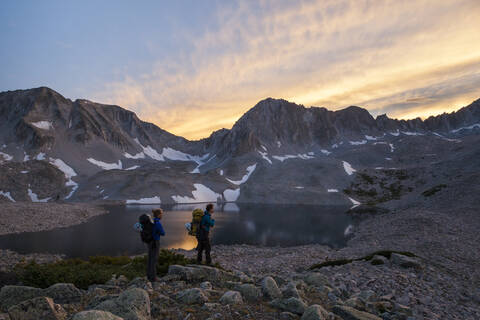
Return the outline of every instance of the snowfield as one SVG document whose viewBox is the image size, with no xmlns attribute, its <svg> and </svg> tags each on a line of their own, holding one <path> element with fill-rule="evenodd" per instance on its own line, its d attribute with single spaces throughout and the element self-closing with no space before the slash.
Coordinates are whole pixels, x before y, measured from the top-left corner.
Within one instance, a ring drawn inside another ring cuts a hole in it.
<svg viewBox="0 0 480 320">
<path fill-rule="evenodd" d="M 42 161 L 40 160 L 45 160 L 46 157 L 44 156 L 46 156 L 45 153 L 41 152 L 34 158 L 37 160 Z"/>
<path fill-rule="evenodd" d="M 142 152 L 140 152 L 134 155 L 128 154 L 130 153 L 125 152 L 124 155 L 126 158 L 133 159 L 143 159 L 145 158 L 145 154 Z"/>
<path fill-rule="evenodd" d="M 226 189 L 223 193 L 223 195 L 225 199 L 225 201 L 230 202 L 236 202 L 240 195 L 240 188 L 239 188 L 234 190 L 230 189 Z"/>
<path fill-rule="evenodd" d="M 360 205 L 361 203 L 349 197 L 347 198 L 352 202 L 353 206 L 350 208 L 354 208 Z"/>
<path fill-rule="evenodd" d="M 120 159 L 118 162 L 119 163 L 107 163 L 91 158 L 89 158 L 86 160 L 93 164 L 100 167 L 105 170 L 107 170 L 122 169 L 122 163 Z"/>
<path fill-rule="evenodd" d="M 147 198 L 143 198 L 135 200 L 126 200 L 126 204 L 161 204 L 161 200 L 160 197 L 156 196 L 155 197 Z M 102 193 L 101 191 L 100 193 Z"/>
<path fill-rule="evenodd" d="M 307 154 L 299 154 L 295 155 L 291 155 L 277 156 L 273 156 L 271 157 L 282 162 L 288 159 L 293 159 L 297 158 L 305 160 L 312 159 L 314 158 L 314 156 Z"/>
<path fill-rule="evenodd" d="M 257 164 L 256 163 L 246 168 L 247 172 L 242 178 L 242 179 L 238 181 L 234 181 L 227 178 L 227 180 L 231 183 L 236 185 L 240 185 L 246 182 L 249 178 L 255 169 Z"/>
<path fill-rule="evenodd" d="M 480 130 L 480 123 L 476 124 L 474 124 L 470 126 L 466 127 L 463 127 L 449 131 L 452 133 L 456 133 L 463 130 L 471 130 L 477 128 L 479 128 Z"/>
<path fill-rule="evenodd" d="M 192 192 L 193 197 L 175 195 L 171 197 L 175 202 L 180 203 L 195 203 L 212 202 L 216 202 L 218 198 L 222 198 L 222 195 L 216 193 L 212 190 L 202 184 L 194 184 L 195 191 L 194 189 Z"/>
<path fill-rule="evenodd" d="M 53 129 L 53 127 L 52 122 L 48 121 L 40 121 L 36 122 L 32 122 L 31 124 L 36 127 L 40 129 L 47 130 Z"/>
<path fill-rule="evenodd" d="M 357 171 L 353 168 L 352 167 L 348 162 L 344 161 L 342 161 L 345 172 L 349 175 L 351 175 L 355 172 Z"/>
<path fill-rule="evenodd" d="M 28 190 L 28 194 L 32 202 L 47 202 L 52 198 L 50 197 L 43 199 L 39 199 L 37 195 L 29 188 Z"/>
<path fill-rule="evenodd" d="M 5 197 L 9 199 L 12 202 L 16 202 L 12 197 L 10 193 L 11 192 L 6 192 L 0 191 L 0 195 Z"/>
<path fill-rule="evenodd" d="M 65 185 L 67 186 L 71 186 L 73 187 L 71 191 L 65 198 L 65 199 L 69 199 L 77 189 L 78 188 L 78 184 L 72 180 L 72 177 L 76 176 L 77 174 L 71 167 L 66 164 L 63 160 L 59 159 L 50 158 L 49 162 L 63 172 L 68 181 L 67 181 Z"/>
<path fill-rule="evenodd" d="M 141 166 L 136 165 L 131 167 L 125 169 L 125 170 L 130 171 L 130 170 L 134 170 L 140 167 Z"/>
<path fill-rule="evenodd" d="M 272 164 L 272 162 L 268 157 L 267 155 L 269 154 L 266 152 L 262 152 L 257 150 L 258 152 L 262 157 L 264 159 L 270 164 Z"/>
<path fill-rule="evenodd" d="M 332 153 L 333 152 L 329 152 L 328 150 L 323 149 L 319 150 L 324 154 L 328 156 L 328 155 Z"/>
<path fill-rule="evenodd" d="M 14 158 L 13 157 L 5 153 L 1 152 L 0 151 L 0 156 L 2 156 L 3 157 L 5 161 L 10 161 Z"/>
<path fill-rule="evenodd" d="M 367 140 L 362 140 L 360 141 L 350 141 L 348 142 L 352 145 L 362 145 L 367 143 Z"/>
</svg>

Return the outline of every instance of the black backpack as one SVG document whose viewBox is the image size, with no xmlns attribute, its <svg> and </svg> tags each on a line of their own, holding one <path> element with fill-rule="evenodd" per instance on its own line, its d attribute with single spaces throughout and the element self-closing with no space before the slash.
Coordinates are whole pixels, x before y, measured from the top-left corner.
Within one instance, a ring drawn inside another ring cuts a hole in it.
<svg viewBox="0 0 480 320">
<path fill-rule="evenodd" d="M 141 240 L 146 243 L 150 243 L 154 240 L 153 235 L 153 226 L 154 226 L 149 216 L 145 214 L 144 214 L 139 217 L 139 222 L 142 226 L 142 231 L 140 232 Z"/>
</svg>

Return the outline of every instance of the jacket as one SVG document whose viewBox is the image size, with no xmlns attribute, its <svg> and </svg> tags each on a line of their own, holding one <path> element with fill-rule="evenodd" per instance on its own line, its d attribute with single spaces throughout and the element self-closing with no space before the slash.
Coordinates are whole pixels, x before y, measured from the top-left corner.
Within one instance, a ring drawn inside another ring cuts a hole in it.
<svg viewBox="0 0 480 320">
<path fill-rule="evenodd" d="M 154 218 L 153 235 L 153 237 L 155 241 L 160 240 L 160 236 L 165 236 L 165 232 L 159 218 Z"/>
</svg>

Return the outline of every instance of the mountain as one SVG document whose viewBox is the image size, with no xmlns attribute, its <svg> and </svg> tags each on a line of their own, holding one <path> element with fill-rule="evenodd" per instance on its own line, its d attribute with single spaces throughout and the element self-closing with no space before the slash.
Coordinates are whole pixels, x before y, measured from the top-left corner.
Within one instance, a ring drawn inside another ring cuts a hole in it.
<svg viewBox="0 0 480 320">
<path fill-rule="evenodd" d="M 478 175 L 479 167 L 480 100 L 455 112 L 425 119 L 401 120 L 391 119 L 384 115 L 373 118 L 366 109 L 354 106 L 336 111 L 315 107 L 308 108 L 283 100 L 269 98 L 261 101 L 241 117 L 230 130 L 222 129 L 199 141 L 189 141 L 141 120 L 132 112 L 118 106 L 101 104 L 81 99 L 73 101 L 46 87 L 0 93 L 0 201 L 121 201 L 165 204 L 214 201 L 227 202 L 298 203 L 331 205 L 365 203 L 393 203 L 402 199 L 419 200 L 424 190 L 447 181 L 462 184 L 461 173 Z M 459 159 L 470 159 L 469 164 L 461 163 Z"/>
</svg>

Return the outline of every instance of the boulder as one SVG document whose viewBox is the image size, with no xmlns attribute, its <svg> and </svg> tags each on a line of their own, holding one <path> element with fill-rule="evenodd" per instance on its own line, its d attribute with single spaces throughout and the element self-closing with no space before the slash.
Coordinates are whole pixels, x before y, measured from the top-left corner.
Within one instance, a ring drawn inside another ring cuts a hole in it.
<svg viewBox="0 0 480 320">
<path fill-rule="evenodd" d="M 389 260 L 385 257 L 381 255 L 374 255 L 370 262 L 373 265 L 382 265 L 387 263 L 388 261 Z"/>
<path fill-rule="evenodd" d="M 71 283 L 57 283 L 43 290 L 43 295 L 49 297 L 53 299 L 55 303 L 64 304 L 77 303 L 81 301 L 83 294 L 81 290 L 77 288 Z"/>
<path fill-rule="evenodd" d="M 289 282 L 285 287 L 283 290 L 283 297 L 287 298 L 292 297 L 300 298 L 300 295 L 294 282 Z"/>
<path fill-rule="evenodd" d="M 76 314 L 74 316 L 71 320 L 122 320 L 124 319 L 117 316 L 116 316 L 109 312 L 98 310 L 90 310 L 86 311 L 83 311 Z"/>
<path fill-rule="evenodd" d="M 329 286 L 329 282 L 327 277 L 320 273 L 316 272 L 309 272 L 304 278 L 304 280 L 307 284 L 312 286 L 317 287 Z"/>
<path fill-rule="evenodd" d="M 203 304 L 206 302 L 208 302 L 208 298 L 204 291 L 198 288 L 194 288 L 190 289 L 187 289 L 180 292 L 176 294 L 176 299 L 186 304 Z"/>
<path fill-rule="evenodd" d="M 162 294 L 156 293 L 150 297 L 151 303 L 151 316 L 154 318 L 162 318 L 163 314 L 161 313 L 165 310 L 173 307 L 177 305 L 177 302 L 169 297 Z"/>
<path fill-rule="evenodd" d="M 42 289 L 24 286 L 4 286 L 0 291 L 0 307 L 2 311 L 6 312 L 10 307 L 18 304 L 23 301 L 38 297 L 42 295 Z"/>
<path fill-rule="evenodd" d="M 8 310 L 9 315 L 11 320 L 36 320 L 40 319 L 45 320 L 64 320 L 67 318 L 67 314 L 63 308 L 59 305 L 54 303 L 52 299 L 47 297 L 38 297 L 24 301 L 17 305 L 10 307 Z"/>
<path fill-rule="evenodd" d="M 211 283 L 207 281 L 204 281 L 206 282 L 202 282 L 200 285 L 200 288 L 204 290 L 212 290 L 213 288 Z"/>
<path fill-rule="evenodd" d="M 410 268 L 410 267 L 414 268 L 418 268 L 422 267 L 418 259 L 400 254 L 394 253 L 391 254 L 391 262 L 405 268 Z"/>
<path fill-rule="evenodd" d="M 291 297 L 292 298 L 284 299 L 276 299 L 271 302 L 270 305 L 275 308 L 301 315 L 303 314 L 307 306 L 302 300 L 297 298 Z"/>
<path fill-rule="evenodd" d="M 132 288 L 123 292 L 116 298 L 104 301 L 94 308 L 96 310 L 101 310 L 110 312 L 113 314 L 123 318 L 126 320 L 146 320 L 151 318 L 150 299 L 148 294 L 145 290 L 138 288 Z"/>
<path fill-rule="evenodd" d="M 223 295 L 219 300 L 221 304 L 226 305 L 230 305 L 243 304 L 243 301 L 241 293 L 237 291 L 228 291 L 223 294 Z"/>
<path fill-rule="evenodd" d="M 168 275 L 175 275 L 179 276 L 181 280 L 190 281 L 209 281 L 213 283 L 222 283 L 228 281 L 239 281 L 238 277 L 233 274 L 214 267 L 199 265 L 189 265 L 185 266 L 175 265 L 170 265 L 168 271 Z"/>
<path fill-rule="evenodd" d="M 351 307 L 338 305 L 333 306 L 333 313 L 341 317 L 345 320 L 382 320 L 381 318 L 373 314 L 357 310 Z"/>
<path fill-rule="evenodd" d="M 123 291 L 122 290 L 119 286 L 105 285 L 96 284 L 94 285 L 90 285 L 88 288 L 88 292 L 95 291 L 93 290 L 101 289 L 105 291 L 106 293 L 111 294 L 119 294 Z"/>
<path fill-rule="evenodd" d="M 305 309 L 305 311 L 300 319 L 303 320 L 328 320 L 329 318 L 328 313 L 322 306 L 318 305 L 312 305 Z"/>
<path fill-rule="evenodd" d="M 282 294 L 276 282 L 272 277 L 268 276 L 263 279 L 261 283 L 263 295 L 269 299 L 277 299 L 282 297 Z"/>
<path fill-rule="evenodd" d="M 279 318 L 281 320 L 294 320 L 298 319 L 298 315 L 296 315 L 290 312 L 288 312 L 284 311 L 286 312 L 281 312 Z"/>
<path fill-rule="evenodd" d="M 151 282 L 144 277 L 138 277 L 134 279 L 127 284 L 127 288 L 139 288 L 145 290 L 150 293 L 153 291 L 153 287 Z"/>
<path fill-rule="evenodd" d="M 361 299 L 358 297 L 353 297 L 347 300 L 346 300 L 344 304 L 347 306 L 354 308 L 358 310 L 365 311 L 365 302 Z"/>
<path fill-rule="evenodd" d="M 243 284 L 237 285 L 235 286 L 235 290 L 240 292 L 245 299 L 250 302 L 254 302 L 261 298 L 262 294 L 261 289 L 252 284 L 247 283 L 249 284 Z"/>
<path fill-rule="evenodd" d="M 128 283 L 128 279 L 123 275 L 121 275 L 117 277 L 116 275 L 112 275 L 112 277 L 107 283 L 106 281 L 106 285 L 110 285 L 114 286 L 125 287 Z"/>
</svg>

